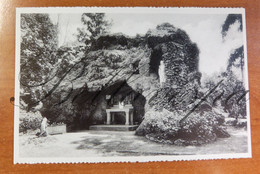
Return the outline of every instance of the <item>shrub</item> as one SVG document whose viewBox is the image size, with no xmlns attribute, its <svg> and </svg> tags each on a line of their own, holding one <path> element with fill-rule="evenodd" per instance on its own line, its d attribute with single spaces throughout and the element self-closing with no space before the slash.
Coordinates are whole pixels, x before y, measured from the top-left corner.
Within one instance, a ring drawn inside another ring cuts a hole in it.
<svg viewBox="0 0 260 174">
<path fill-rule="evenodd" d="M 183 117 L 183 113 L 179 112 L 180 113 L 174 112 L 170 112 L 165 109 L 161 111 L 148 111 L 145 116 L 145 118 L 141 125 L 140 125 L 136 131 L 136 135 L 141 135 L 153 141 L 164 143 L 168 143 L 178 145 L 199 145 L 211 142 L 216 140 L 216 138 L 229 137 L 229 136 L 224 125 L 224 116 L 223 116 L 212 111 L 199 113 L 195 112 L 190 115 L 186 119 L 182 124 L 179 124 L 179 120 Z"/>
<path fill-rule="evenodd" d="M 19 122 L 20 120 L 19 127 L 19 132 L 22 133 L 27 133 L 28 130 L 35 130 L 39 129 L 41 124 L 42 118 L 41 114 L 38 112 L 34 112 L 36 113 L 22 111 L 21 110 L 20 115 Z"/>
</svg>

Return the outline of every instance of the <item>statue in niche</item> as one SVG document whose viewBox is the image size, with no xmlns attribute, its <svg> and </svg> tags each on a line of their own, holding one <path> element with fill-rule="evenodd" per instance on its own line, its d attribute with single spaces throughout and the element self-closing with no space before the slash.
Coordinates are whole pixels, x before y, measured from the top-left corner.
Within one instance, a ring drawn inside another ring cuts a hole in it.
<svg viewBox="0 0 260 174">
<path fill-rule="evenodd" d="M 163 61 L 161 59 L 158 72 L 159 76 L 160 84 L 161 88 L 166 81 L 165 70 L 165 65 Z"/>
</svg>

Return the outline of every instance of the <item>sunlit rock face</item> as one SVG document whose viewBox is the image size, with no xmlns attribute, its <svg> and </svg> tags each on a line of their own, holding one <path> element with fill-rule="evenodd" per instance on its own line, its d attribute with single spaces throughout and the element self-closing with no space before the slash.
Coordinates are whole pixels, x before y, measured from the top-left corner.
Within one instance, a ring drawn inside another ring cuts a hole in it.
<svg viewBox="0 0 260 174">
<path fill-rule="evenodd" d="M 98 38 L 93 43 L 92 48 L 86 51 L 80 63 L 71 70 L 60 86 L 58 91 L 70 91 L 71 85 L 69 82 L 65 85 L 66 79 L 70 79 L 73 83 L 73 90 L 69 96 L 66 92 L 55 98 L 49 99 L 48 102 L 43 102 L 44 107 L 41 113 L 48 118 L 49 115 L 57 114 L 61 116 L 60 120 L 65 120 L 74 130 L 75 125 L 79 125 L 83 129 L 92 124 L 104 124 L 106 120 L 106 114 L 105 109 L 110 106 L 106 99 L 107 89 L 114 88 L 118 82 L 125 82 L 123 89 L 118 88 L 119 93 L 115 96 L 128 96 L 131 92 L 134 96 L 139 96 L 139 98 L 132 102 L 135 110 L 134 119 L 139 125 L 143 119 L 144 113 L 153 108 L 159 110 L 164 108 L 170 111 L 178 109 L 178 105 L 175 106 L 176 100 L 185 102 L 182 106 L 189 104 L 196 95 L 196 90 L 200 82 L 200 74 L 198 71 L 198 60 L 199 51 L 195 43 L 192 43 L 188 36 L 184 31 L 166 23 L 156 27 L 154 30 L 149 30 L 145 36 L 128 37 L 122 34 L 105 35 Z M 61 104 L 54 107 L 49 107 L 48 103 L 50 103 L 61 98 L 69 97 L 66 101 Z M 187 98 L 183 99 L 182 94 L 186 91 L 190 91 Z"/>
<path fill-rule="evenodd" d="M 178 109 L 183 109 L 192 102 L 196 97 L 201 75 L 198 70 L 199 55 L 199 51 L 196 44 L 192 43 L 189 38 L 187 34 L 182 30 L 178 29 L 171 25 L 167 23 L 160 25 L 154 30 L 151 30 L 146 34 L 148 45 L 152 50 L 149 64 L 150 66 L 150 73 L 159 75 L 163 85 L 158 89 L 157 94 L 149 104 L 159 110 L 164 108 L 172 111 Z M 162 64 L 164 68 L 163 74 L 160 68 Z"/>
</svg>

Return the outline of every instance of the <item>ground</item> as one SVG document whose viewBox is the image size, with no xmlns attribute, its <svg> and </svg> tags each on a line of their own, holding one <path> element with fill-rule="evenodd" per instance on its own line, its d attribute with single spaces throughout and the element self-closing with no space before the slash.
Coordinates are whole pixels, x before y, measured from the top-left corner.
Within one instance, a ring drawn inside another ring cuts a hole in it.
<svg viewBox="0 0 260 174">
<path fill-rule="evenodd" d="M 166 144 L 161 144 L 147 140 L 146 138 L 134 135 L 134 131 L 127 132 L 105 131 L 90 131 L 71 133 L 62 134 L 39 138 L 33 135 L 19 135 L 20 149 L 20 157 L 90 157 L 113 156 L 134 156 L 157 155 L 182 155 L 205 154 L 213 154 L 236 153 L 247 153 L 247 132 L 241 128 L 240 129 L 229 127 L 228 130 L 231 135 L 229 138 L 220 138 L 215 142 L 201 146 L 178 146 Z"/>
</svg>

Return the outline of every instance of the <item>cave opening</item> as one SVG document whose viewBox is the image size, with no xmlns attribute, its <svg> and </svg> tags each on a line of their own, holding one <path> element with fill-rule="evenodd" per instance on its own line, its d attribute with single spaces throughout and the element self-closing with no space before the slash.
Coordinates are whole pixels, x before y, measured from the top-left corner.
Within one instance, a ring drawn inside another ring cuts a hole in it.
<svg viewBox="0 0 260 174">
<path fill-rule="evenodd" d="M 71 125 L 71 131 L 88 129 L 92 125 L 102 125 L 106 124 L 107 116 L 106 109 L 110 108 L 118 104 L 123 101 L 125 105 L 131 105 L 133 108 L 133 123 L 138 125 L 142 122 L 145 112 L 145 108 L 146 99 L 142 94 L 142 90 L 135 90 L 128 85 L 126 81 L 118 81 L 109 86 L 102 89 L 103 90 L 89 92 L 91 91 L 86 90 L 76 99 L 78 100 L 74 102 L 76 106 L 75 115 L 76 115 Z M 119 125 L 124 125 L 126 120 L 125 121 L 126 116 L 125 113 L 117 112 L 119 113 L 114 113 L 114 121 L 110 124 Z M 95 100 L 92 99 L 95 98 Z"/>
<path fill-rule="evenodd" d="M 106 108 L 111 108 L 117 106 L 122 102 L 125 107 L 130 106 L 134 107 L 133 108 L 133 123 L 136 124 L 140 124 L 142 120 L 145 113 L 145 109 L 144 108 L 146 101 L 145 97 L 141 94 L 143 92 L 140 90 L 135 90 L 131 87 L 128 85 L 126 81 L 119 81 L 107 88 L 105 92 L 106 96 L 106 100 L 107 106 Z M 114 113 L 114 119 L 112 123 L 113 124 L 125 124 L 126 119 L 125 114 L 126 113 L 119 112 L 118 113 Z"/>
</svg>

